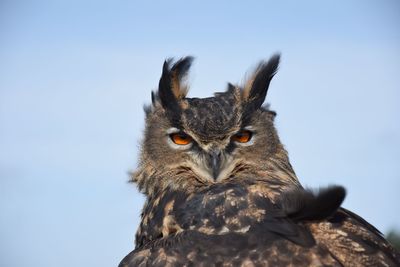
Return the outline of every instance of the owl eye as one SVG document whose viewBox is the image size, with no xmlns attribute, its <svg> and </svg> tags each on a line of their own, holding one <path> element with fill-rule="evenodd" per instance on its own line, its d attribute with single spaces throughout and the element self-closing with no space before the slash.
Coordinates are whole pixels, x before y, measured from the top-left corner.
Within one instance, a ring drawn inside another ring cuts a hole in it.
<svg viewBox="0 0 400 267">
<path fill-rule="evenodd" d="M 173 133 L 169 135 L 171 139 L 175 144 L 180 145 L 186 145 L 190 144 L 193 140 L 190 136 L 182 132 L 177 132 L 179 133 Z"/>
<path fill-rule="evenodd" d="M 252 137 L 252 132 L 248 130 L 241 130 L 233 136 L 232 135 L 232 140 L 239 143 L 246 143 L 250 141 Z"/>
</svg>

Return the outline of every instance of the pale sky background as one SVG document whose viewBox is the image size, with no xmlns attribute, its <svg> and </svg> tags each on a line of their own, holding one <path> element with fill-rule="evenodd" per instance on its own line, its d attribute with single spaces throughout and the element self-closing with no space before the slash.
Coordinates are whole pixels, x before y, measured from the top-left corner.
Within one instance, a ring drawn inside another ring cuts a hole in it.
<svg viewBox="0 0 400 267">
<path fill-rule="evenodd" d="M 248 69 L 277 51 L 282 52 L 281 68 L 271 85 L 267 100 L 278 114 L 277 127 L 299 178 L 304 185 L 314 187 L 336 184 L 344 185 L 349 192 L 343 206 L 357 213 L 384 232 L 394 228 L 400 229 L 400 123 L 400 4 L 397 0 L 364 1 L 199 1 L 195 4 L 184 1 L 104 1 L 46 1 L 0 0 L 0 266 L 14 267 L 31 266 L 45 267 L 60 266 L 115 266 L 132 249 L 143 198 L 128 180 L 127 172 L 135 168 L 139 142 L 144 127 L 142 105 L 150 102 L 150 91 L 157 86 L 163 60 L 168 57 L 195 56 L 196 60 L 191 71 L 191 96 L 210 96 L 212 92 L 225 90 L 227 82 L 239 83 Z"/>
</svg>

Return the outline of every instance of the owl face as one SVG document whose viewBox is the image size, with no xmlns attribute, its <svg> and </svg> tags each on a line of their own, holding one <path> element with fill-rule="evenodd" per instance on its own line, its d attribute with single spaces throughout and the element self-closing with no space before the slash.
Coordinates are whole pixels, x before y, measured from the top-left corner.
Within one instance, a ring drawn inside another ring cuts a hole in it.
<svg viewBox="0 0 400 267">
<path fill-rule="evenodd" d="M 274 56 L 267 62 L 262 62 L 258 67 L 249 82 L 242 88 L 229 84 L 226 92 L 216 93 L 214 97 L 204 98 L 187 98 L 184 80 L 192 59 L 184 58 L 178 61 L 170 67 L 171 62 L 167 61 L 164 65 L 158 92 L 152 96 L 153 105 L 146 109 L 146 127 L 144 145 L 142 149 L 142 160 L 141 164 L 151 166 L 160 176 L 169 177 L 171 184 L 178 177 L 185 177 L 186 181 L 191 179 L 203 184 L 216 183 L 239 175 L 263 163 L 276 149 L 279 142 L 273 123 L 275 113 L 266 108 L 261 106 L 264 101 L 269 84 L 278 66 L 279 56 Z"/>
</svg>

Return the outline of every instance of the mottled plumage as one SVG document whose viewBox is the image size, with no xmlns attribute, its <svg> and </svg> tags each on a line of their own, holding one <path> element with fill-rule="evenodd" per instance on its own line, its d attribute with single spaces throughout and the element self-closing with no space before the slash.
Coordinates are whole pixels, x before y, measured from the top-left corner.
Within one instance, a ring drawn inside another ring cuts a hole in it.
<svg viewBox="0 0 400 267">
<path fill-rule="evenodd" d="M 260 63 L 246 84 L 241 87 L 229 84 L 227 91 L 208 98 L 186 98 L 187 86 L 184 82 L 192 57 L 183 58 L 172 65 L 171 59 L 165 62 L 157 93 L 152 95 L 152 106 L 146 108 L 146 127 L 139 166 L 132 179 L 146 196 L 146 202 L 142 214 L 142 219 L 136 235 L 136 248 L 121 261 L 120 266 L 335 266 L 400 266 L 400 256 L 382 236 L 380 232 L 360 217 L 340 207 L 345 195 L 344 187 L 334 186 L 315 192 L 302 188 L 290 164 L 287 153 L 280 141 L 274 126 L 275 113 L 263 105 L 270 82 L 278 69 L 279 55 L 275 55 L 268 61 Z"/>
</svg>

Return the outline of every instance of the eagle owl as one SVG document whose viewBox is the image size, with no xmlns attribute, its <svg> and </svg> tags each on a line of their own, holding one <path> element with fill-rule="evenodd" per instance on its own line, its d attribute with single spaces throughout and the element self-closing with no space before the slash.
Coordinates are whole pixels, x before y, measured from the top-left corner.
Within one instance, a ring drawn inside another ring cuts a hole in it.
<svg viewBox="0 0 400 267">
<path fill-rule="evenodd" d="M 139 228 L 136 234 L 136 248 L 121 261 L 120 266 L 318 266 L 400 266 L 400 255 L 383 237 L 379 231 L 360 217 L 340 206 L 345 196 L 345 190 L 340 185 L 314 191 L 304 189 L 297 178 L 289 160 L 287 152 L 281 143 L 274 126 L 275 112 L 263 105 L 270 82 L 277 70 L 280 56 L 275 54 L 267 61 L 261 62 L 243 86 L 228 85 L 227 90 L 208 98 L 187 98 L 186 76 L 192 61 L 192 57 L 185 57 L 175 62 L 168 60 L 164 63 L 157 93 L 152 93 L 152 104 L 146 108 L 146 125 L 139 167 L 131 178 L 146 197 Z"/>
</svg>

